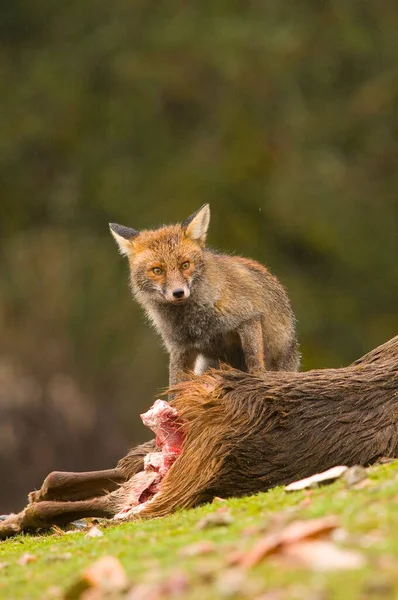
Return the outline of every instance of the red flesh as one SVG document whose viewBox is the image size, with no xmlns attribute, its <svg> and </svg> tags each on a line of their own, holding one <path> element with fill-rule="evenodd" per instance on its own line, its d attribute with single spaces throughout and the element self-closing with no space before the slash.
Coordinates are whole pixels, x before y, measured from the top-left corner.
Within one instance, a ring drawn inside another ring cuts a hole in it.
<svg viewBox="0 0 398 600">
<path fill-rule="evenodd" d="M 146 454 L 144 461 L 144 470 L 133 477 L 129 485 L 129 492 L 128 504 L 113 518 L 118 519 L 140 512 L 146 503 L 151 500 L 159 490 L 164 477 L 182 451 L 183 435 L 179 421 L 177 411 L 166 402 L 161 400 L 156 400 L 153 406 L 145 413 L 141 415 L 142 422 L 156 434 L 156 446 L 162 451 Z"/>
</svg>

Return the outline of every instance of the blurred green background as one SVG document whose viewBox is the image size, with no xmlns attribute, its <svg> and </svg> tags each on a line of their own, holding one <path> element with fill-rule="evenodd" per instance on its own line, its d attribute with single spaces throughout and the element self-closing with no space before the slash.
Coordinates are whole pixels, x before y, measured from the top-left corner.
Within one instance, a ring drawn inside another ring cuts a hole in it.
<svg viewBox="0 0 398 600">
<path fill-rule="evenodd" d="M 395 0 L 302 0 L 156 2 L 123 0 L 72 0 L 64 4 L 54 0 L 16 0 L 2 6 L 0 60 L 1 84 L 0 139 L 1 212 L 0 225 L 0 481 L 0 513 L 23 506 L 26 496 L 51 469 L 80 470 L 111 467 L 133 444 L 151 436 L 140 424 L 139 415 L 167 382 L 167 356 L 129 292 L 127 262 L 119 256 L 108 229 L 109 220 L 140 228 L 183 220 L 206 201 L 211 203 L 210 246 L 261 260 L 287 286 L 297 317 L 304 369 L 344 365 L 397 333 L 398 258 L 398 10 Z"/>
</svg>

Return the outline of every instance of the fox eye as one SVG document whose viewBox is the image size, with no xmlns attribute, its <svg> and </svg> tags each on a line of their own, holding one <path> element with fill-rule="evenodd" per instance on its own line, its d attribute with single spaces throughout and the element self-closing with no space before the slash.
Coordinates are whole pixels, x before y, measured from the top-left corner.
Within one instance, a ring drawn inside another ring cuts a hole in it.
<svg viewBox="0 0 398 600">
<path fill-rule="evenodd" d="M 188 261 L 184 261 L 186 262 L 182 263 L 181 267 L 183 270 L 187 270 L 190 266 L 190 262 Z"/>
<path fill-rule="evenodd" d="M 154 267 L 152 270 L 152 271 L 154 274 L 159 276 L 160 275 L 164 272 L 163 271 L 160 267 Z"/>
</svg>

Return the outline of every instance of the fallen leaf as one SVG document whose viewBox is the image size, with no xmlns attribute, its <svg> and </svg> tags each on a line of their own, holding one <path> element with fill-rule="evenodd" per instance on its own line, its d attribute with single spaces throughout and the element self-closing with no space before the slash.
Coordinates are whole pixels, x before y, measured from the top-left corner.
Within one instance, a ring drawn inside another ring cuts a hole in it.
<svg viewBox="0 0 398 600">
<path fill-rule="evenodd" d="M 244 598 L 256 591 L 254 588 L 254 583 L 248 579 L 245 573 L 240 570 L 234 569 L 229 569 L 221 572 L 215 583 L 218 594 L 219 597 L 228 598 Z"/>
<path fill-rule="evenodd" d="M 0 570 L 7 568 L 10 564 L 9 562 L 0 562 Z"/>
<path fill-rule="evenodd" d="M 245 577 L 242 571 L 235 570 L 230 570 L 223 571 L 217 580 L 216 583 L 217 590 L 221 596 L 232 596 L 241 595 L 242 589 L 245 583 Z"/>
<path fill-rule="evenodd" d="M 215 512 L 209 514 L 199 521 L 197 525 L 197 529 L 202 530 L 211 528 L 219 526 L 225 526 L 230 525 L 233 521 L 232 517 L 228 510 L 223 507 L 223 509 L 219 509 Z"/>
<path fill-rule="evenodd" d="M 278 532 L 272 533 L 267 535 L 262 539 L 247 553 L 243 557 L 239 564 L 244 567 L 249 568 L 257 564 L 267 556 L 279 550 L 281 546 L 295 543 L 304 539 L 318 537 L 329 533 L 338 527 L 338 520 L 333 515 L 309 521 L 294 521 Z"/>
<path fill-rule="evenodd" d="M 68 524 L 76 529 L 81 530 L 87 529 L 88 525 L 88 524 L 87 520 L 83 519 L 81 520 L 79 520 L 71 522 L 72 523 Z"/>
<path fill-rule="evenodd" d="M 315 571 L 349 570 L 362 568 L 365 564 L 365 559 L 363 555 L 356 551 L 342 549 L 329 541 L 317 540 L 299 542 L 283 546 L 282 552 L 283 556 L 293 560 L 297 565 L 313 569 Z"/>
<path fill-rule="evenodd" d="M 312 538 L 322 536 L 328 534 L 337 528 L 339 524 L 337 517 L 330 515 L 327 516 L 306 521 L 298 520 L 291 523 L 281 532 L 282 543 L 287 544 L 294 543 L 305 538 Z"/>
<path fill-rule="evenodd" d="M 105 598 L 109 598 L 109 597 L 108 593 L 103 591 L 99 588 L 90 588 L 86 590 L 85 590 L 80 597 L 80 600 L 105 600 Z"/>
<path fill-rule="evenodd" d="M 374 529 L 369 531 L 365 534 L 361 535 L 358 542 L 362 548 L 367 548 L 380 543 L 385 537 L 383 533 L 380 530 Z"/>
<path fill-rule="evenodd" d="M 158 600 L 161 598 L 158 584 L 150 584 L 144 583 L 133 587 L 125 597 L 125 600 Z"/>
<path fill-rule="evenodd" d="M 348 470 L 348 466 L 336 466 L 332 468 L 325 471 L 297 481 L 291 483 L 284 488 L 286 492 L 301 490 L 316 486 L 320 483 L 324 483 L 331 482 L 339 478 Z"/>
<path fill-rule="evenodd" d="M 214 569 L 214 562 L 209 560 L 205 561 L 203 558 L 202 561 L 197 561 L 195 565 L 195 578 L 197 578 L 207 585 L 213 581 L 216 575 Z"/>
<path fill-rule="evenodd" d="M 371 484 L 372 486 L 372 481 L 368 478 L 367 478 L 360 481 L 354 485 L 352 487 L 357 490 L 363 489 L 369 487 Z"/>
<path fill-rule="evenodd" d="M 245 554 L 243 550 L 235 549 L 228 553 L 226 557 L 225 564 L 230 567 L 235 566 L 240 564 L 243 559 Z"/>
<path fill-rule="evenodd" d="M 122 565 L 116 557 L 110 556 L 104 556 L 93 563 L 83 571 L 81 575 L 73 585 L 67 591 L 65 595 L 66 600 L 73 600 L 79 598 L 83 598 L 83 594 L 91 588 L 96 588 L 103 592 L 112 593 L 119 592 L 125 590 L 128 582 L 126 574 Z"/>
<path fill-rule="evenodd" d="M 64 597 L 63 592 L 61 588 L 57 586 L 52 586 L 46 590 L 45 595 L 46 600 L 54 599 L 54 600 L 58 599 L 62 599 Z"/>
<path fill-rule="evenodd" d="M 300 502 L 300 508 L 308 508 L 312 503 L 312 498 L 307 496 Z"/>
<path fill-rule="evenodd" d="M 102 537 L 104 535 L 103 533 L 98 527 L 94 526 L 89 529 L 88 533 L 85 534 L 85 537 L 94 538 Z"/>
<path fill-rule="evenodd" d="M 163 583 L 163 588 L 166 594 L 167 595 L 173 598 L 180 596 L 184 596 L 189 588 L 189 581 L 187 576 L 184 572 L 176 571 L 170 575 L 168 579 Z"/>
<path fill-rule="evenodd" d="M 134 586 L 125 597 L 125 600 L 159 600 L 162 598 L 171 598 L 184 597 L 189 587 L 189 581 L 186 574 L 181 572 L 173 572 L 167 579 L 154 583 L 144 583 Z"/>
<path fill-rule="evenodd" d="M 252 525 L 245 528 L 240 533 L 241 537 L 251 537 L 265 532 L 265 525 L 261 525 L 257 526 Z"/>
<path fill-rule="evenodd" d="M 47 562 L 51 562 L 64 561 L 68 560 L 72 558 L 72 553 L 68 552 L 60 554 L 55 554 L 47 556 L 45 560 Z"/>
<path fill-rule="evenodd" d="M 391 597 L 394 590 L 394 584 L 388 580 L 383 580 L 376 581 L 374 580 L 370 582 L 365 586 L 363 591 L 366 596 L 378 597 L 383 596 L 389 596 Z"/>
<path fill-rule="evenodd" d="M 347 531 L 340 527 L 331 532 L 330 539 L 334 542 L 346 544 L 349 543 L 350 539 L 354 539 L 349 535 Z"/>
<path fill-rule="evenodd" d="M 27 552 L 26 552 L 17 560 L 17 564 L 24 566 L 28 564 L 28 563 L 35 562 L 37 559 L 37 557 Z"/>
<path fill-rule="evenodd" d="M 352 467 L 351 467 L 344 473 L 343 478 L 345 482 L 349 487 L 354 486 L 361 482 L 367 478 L 367 470 L 361 466 L 357 465 Z"/>
<path fill-rule="evenodd" d="M 227 499 L 221 497 L 215 496 L 213 499 L 213 503 L 227 503 Z"/>
<path fill-rule="evenodd" d="M 178 554 L 182 557 L 186 557 L 199 556 L 209 554 L 215 552 L 217 546 L 212 542 L 203 540 L 186 546 L 180 550 Z"/>
<path fill-rule="evenodd" d="M 260 596 L 258 596 L 253 600 L 281 600 L 286 597 L 284 591 L 278 590 L 274 590 L 276 591 L 270 591 L 265 593 Z"/>
<path fill-rule="evenodd" d="M 380 570 L 387 571 L 391 571 L 394 575 L 395 577 L 396 571 L 396 567 L 397 565 L 396 558 L 390 555 L 382 555 L 377 558 L 377 566 Z"/>
<path fill-rule="evenodd" d="M 273 534 L 269 534 L 266 536 L 255 545 L 254 548 L 245 554 L 243 554 L 241 559 L 236 563 L 246 568 L 249 568 L 256 565 L 268 555 L 272 553 L 278 549 L 282 543 L 280 533 L 275 533 Z"/>
<path fill-rule="evenodd" d="M 395 458 L 385 457 L 380 457 L 374 464 L 373 466 L 387 464 L 394 462 L 396 460 Z"/>
</svg>

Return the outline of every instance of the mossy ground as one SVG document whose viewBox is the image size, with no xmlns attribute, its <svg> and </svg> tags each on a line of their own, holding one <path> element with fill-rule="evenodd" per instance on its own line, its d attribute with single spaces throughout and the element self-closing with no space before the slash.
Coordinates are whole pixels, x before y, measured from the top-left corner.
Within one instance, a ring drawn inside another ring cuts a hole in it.
<svg viewBox="0 0 398 600">
<path fill-rule="evenodd" d="M 190 600 L 228 597 L 245 598 L 258 598 L 265 594 L 273 592 L 272 596 L 283 599 L 328 600 L 372 600 L 376 598 L 398 598 L 398 461 L 369 469 L 369 483 L 363 488 L 348 488 L 342 480 L 310 491 L 287 493 L 280 488 L 248 498 L 232 499 L 225 503 L 217 502 L 187 511 L 182 511 L 164 519 L 132 522 L 103 528 L 103 537 L 87 538 L 84 531 L 72 534 L 52 533 L 40 536 L 22 535 L 0 543 L 0 563 L 8 563 L 0 569 L 0 599 L 39 599 L 55 597 L 57 588 L 60 594 L 68 588 L 84 568 L 103 555 L 112 555 L 120 559 L 132 583 L 162 579 L 176 573 L 185 573 L 190 585 L 182 597 Z M 289 567 L 275 557 L 268 558 L 240 578 L 234 578 L 231 568 L 227 566 L 227 557 L 237 550 L 251 549 L 264 533 L 259 532 L 260 527 L 267 529 L 276 520 L 306 519 L 336 514 L 346 534 L 340 543 L 349 548 L 359 550 L 366 558 L 366 566 L 358 570 L 348 571 L 322 572 Z M 221 506 L 227 506 L 234 520 L 229 525 L 203 530 L 197 528 L 198 521 Z M 216 543 L 216 551 L 208 555 L 187 557 L 181 556 L 181 549 L 200 540 L 209 540 Z M 18 559 L 27 551 L 38 559 L 25 565 L 18 564 Z M 63 560 L 68 552 L 72 557 Z"/>
</svg>

